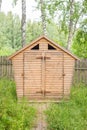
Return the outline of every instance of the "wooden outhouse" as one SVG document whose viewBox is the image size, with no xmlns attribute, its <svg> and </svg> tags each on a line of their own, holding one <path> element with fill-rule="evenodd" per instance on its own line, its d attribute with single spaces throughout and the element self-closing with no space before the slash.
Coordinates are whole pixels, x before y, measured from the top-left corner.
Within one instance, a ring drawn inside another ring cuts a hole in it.
<svg viewBox="0 0 87 130">
<path fill-rule="evenodd" d="M 16 89 L 18 98 L 25 96 L 26 97 L 30 99 L 56 99 L 64 97 L 69 96 L 70 92 L 70 87 L 71 87 L 74 69 L 75 62 L 78 58 L 51 40 L 44 36 L 41 36 L 30 44 L 26 46 L 8 58 L 13 61 L 12 62 L 13 66 L 14 76 L 16 83 Z"/>
</svg>

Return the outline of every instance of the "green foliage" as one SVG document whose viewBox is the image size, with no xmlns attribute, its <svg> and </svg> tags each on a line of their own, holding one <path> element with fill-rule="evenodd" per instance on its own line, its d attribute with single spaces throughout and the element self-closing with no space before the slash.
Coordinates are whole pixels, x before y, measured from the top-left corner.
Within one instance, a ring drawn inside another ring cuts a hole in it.
<svg viewBox="0 0 87 130">
<path fill-rule="evenodd" d="M 16 5 L 18 0 L 13 0 L 13 5 Z"/>
<path fill-rule="evenodd" d="M 65 35 L 63 31 L 61 31 L 61 30 L 57 24 L 52 21 L 50 21 L 48 25 L 47 23 L 47 32 L 50 39 L 51 39 L 62 46 L 66 47 L 67 41 L 66 39 L 68 39 L 66 37 L 68 36 L 66 35 Z"/>
<path fill-rule="evenodd" d="M 74 39 L 73 45 L 72 46 L 72 50 L 74 53 L 75 54 L 79 57 L 83 58 L 87 58 L 87 32 L 83 31 L 84 30 L 79 30 L 77 33 L 75 38 Z"/>
<path fill-rule="evenodd" d="M 46 112 L 47 117 L 48 129 L 51 130 L 86 130 L 87 128 L 87 87 L 73 87 L 72 90 L 70 98 L 70 100 L 66 102 L 64 101 L 60 102 L 62 103 L 56 104 L 52 104 L 48 109 Z"/>
<path fill-rule="evenodd" d="M 36 21 L 32 22 L 30 20 L 28 21 L 27 21 L 26 34 L 26 42 L 28 43 L 34 40 L 41 35 L 42 30 L 41 27 L 41 23 L 39 22 L 34 22 Z"/>
<path fill-rule="evenodd" d="M 8 55 L 11 54 L 15 51 L 19 49 L 21 46 L 21 25 L 20 20 L 18 16 L 13 16 L 13 15 L 10 11 L 6 16 L 4 13 L 0 13 L 0 37 L 1 35 L 0 40 L 0 55 L 4 55 L 2 54 L 6 55 L 4 54 Z M 2 53 L 3 50 L 3 54 Z"/>
<path fill-rule="evenodd" d="M 54 0 L 56 1 L 51 0 L 51 1 L 48 0 L 48 2 L 47 6 L 46 6 L 49 12 L 50 16 L 55 19 L 55 15 L 56 17 L 57 22 L 60 26 L 61 24 L 61 30 L 62 28 L 64 32 L 67 33 L 68 33 L 68 24 L 71 16 L 70 15 L 70 2 L 72 1 L 64 0 L 66 1 L 58 0 Z M 81 14 L 82 11 L 81 11 L 83 7 L 81 9 L 82 3 L 82 1 L 78 2 L 79 1 L 76 2 L 75 0 L 73 7 L 73 11 L 72 20 L 74 25 L 75 23 Z"/>
<path fill-rule="evenodd" d="M 4 46 L 6 47 L 2 47 L 0 50 L 0 56 L 8 56 L 15 52 L 15 49 L 14 49 L 10 47 Z M 9 52 L 9 50 L 10 50 L 10 51 Z"/>
<path fill-rule="evenodd" d="M 47 31 L 48 37 L 58 43 L 63 46 L 66 46 L 66 39 L 65 41 L 66 35 L 64 33 L 59 30 L 59 28 L 56 23 L 55 23 L 51 21 L 51 23 L 50 21 L 48 25 L 47 23 Z M 26 33 L 26 40 L 29 45 L 29 41 L 30 42 L 40 36 L 42 32 L 41 23 L 42 22 L 33 22 L 29 21 L 27 22 Z M 61 36 L 60 34 L 61 32 Z"/>
<path fill-rule="evenodd" d="M 77 1 L 69 0 L 54 0 L 56 1 L 52 0 L 47 0 L 47 2 L 46 7 L 48 11 L 47 10 L 47 14 L 49 12 L 50 17 L 54 20 L 55 20 L 58 25 L 59 26 L 61 31 L 59 32 L 64 32 L 62 33 L 66 35 L 66 37 L 62 37 L 66 39 L 64 40 L 67 41 L 67 47 L 69 50 L 71 50 L 71 48 L 68 48 L 69 46 L 71 47 L 73 39 L 76 33 L 75 32 L 77 31 L 77 27 L 81 27 L 81 23 L 85 22 L 84 21 L 84 18 L 86 18 L 87 11 L 87 7 L 86 0 Z M 64 46 L 66 47 L 66 41 Z M 60 34 L 61 36 L 61 33 Z"/>
<path fill-rule="evenodd" d="M 48 37 L 50 38 L 62 46 L 64 46 L 66 49 L 67 43 L 67 41 L 69 33 L 69 29 L 70 11 L 70 1 L 66 0 L 65 1 L 59 0 L 44 0 L 44 4 L 43 8 L 45 12 L 46 17 L 45 19 L 47 23 L 46 25 L 47 33 Z M 22 47 L 21 42 L 21 20 L 18 15 L 13 15 L 12 12 L 8 12 L 7 15 L 2 12 L 0 14 L 0 56 L 10 55 L 21 48 Z M 71 18 L 72 18 L 73 23 L 73 27 L 72 31 L 73 33 L 72 35 L 73 43 L 71 51 L 78 56 L 82 58 L 87 58 L 87 37 L 87 20 L 86 16 L 87 10 L 87 0 L 82 0 L 80 1 L 75 1 L 73 7 L 73 14 Z M 35 21 L 31 22 L 30 20 L 26 22 L 26 43 L 28 44 L 42 34 L 42 25 L 40 21 Z M 38 6 L 37 7 L 40 11 L 40 4 L 41 6 L 40 0 L 34 0 L 36 1 Z M 13 3 L 16 4 L 16 2 L 19 0 L 13 0 Z M 78 25 L 78 29 L 77 31 L 77 27 Z M 80 31 L 78 31 L 79 29 Z M 80 29 L 81 27 L 81 30 Z"/>
<path fill-rule="evenodd" d="M 33 124 L 34 118 L 36 111 L 33 107 L 29 106 L 29 103 L 26 102 L 26 100 L 22 100 L 21 103 L 19 103 L 17 102 L 17 98 L 16 94 L 15 85 L 14 81 L 13 81 L 6 79 L 0 79 L 0 130 L 30 130 Z"/>
</svg>

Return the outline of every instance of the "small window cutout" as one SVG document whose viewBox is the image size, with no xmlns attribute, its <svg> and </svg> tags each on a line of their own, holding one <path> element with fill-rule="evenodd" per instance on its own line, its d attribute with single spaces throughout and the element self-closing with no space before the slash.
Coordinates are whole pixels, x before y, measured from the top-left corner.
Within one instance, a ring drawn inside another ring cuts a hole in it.
<svg viewBox="0 0 87 130">
<path fill-rule="evenodd" d="M 54 47 L 48 44 L 48 50 L 56 50 Z"/>
<path fill-rule="evenodd" d="M 35 46 L 30 50 L 39 50 L 39 44 Z"/>
</svg>

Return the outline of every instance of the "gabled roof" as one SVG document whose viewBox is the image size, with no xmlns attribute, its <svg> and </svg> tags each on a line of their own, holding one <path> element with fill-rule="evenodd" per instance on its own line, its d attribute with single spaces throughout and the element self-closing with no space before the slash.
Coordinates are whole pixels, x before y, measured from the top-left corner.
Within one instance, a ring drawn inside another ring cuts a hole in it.
<svg viewBox="0 0 87 130">
<path fill-rule="evenodd" d="M 70 52 L 64 48 L 62 47 L 58 44 L 51 40 L 45 36 L 42 36 L 33 41 L 28 45 L 27 45 L 18 51 L 13 54 L 9 57 L 7 58 L 10 59 L 11 59 L 17 55 L 31 46 L 43 38 L 44 39 L 45 39 L 49 42 L 50 42 L 54 45 L 59 48 L 63 51 L 68 54 L 72 57 L 77 60 L 79 60 L 79 58 L 78 58 Z"/>
</svg>

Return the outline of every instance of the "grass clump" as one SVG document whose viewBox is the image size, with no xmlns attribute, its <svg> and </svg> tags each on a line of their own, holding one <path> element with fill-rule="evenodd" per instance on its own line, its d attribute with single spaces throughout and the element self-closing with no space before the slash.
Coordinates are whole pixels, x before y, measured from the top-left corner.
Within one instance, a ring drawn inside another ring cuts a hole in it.
<svg viewBox="0 0 87 130">
<path fill-rule="evenodd" d="M 46 112 L 48 126 L 48 130 L 87 130 L 87 87 L 83 87 L 79 86 L 81 87 L 73 87 L 71 92 L 70 99 L 68 102 L 62 101 L 61 103 L 57 104 L 51 104 L 47 111 Z"/>
<path fill-rule="evenodd" d="M 16 94 L 15 85 L 14 81 L 13 81 L 6 79 L 0 79 L 0 130 L 30 130 L 33 124 L 35 115 L 36 115 L 36 111 L 33 107 L 29 106 L 29 102 L 28 104 L 25 100 L 20 101 L 22 102 L 20 103 L 17 102 L 17 98 Z"/>
</svg>

